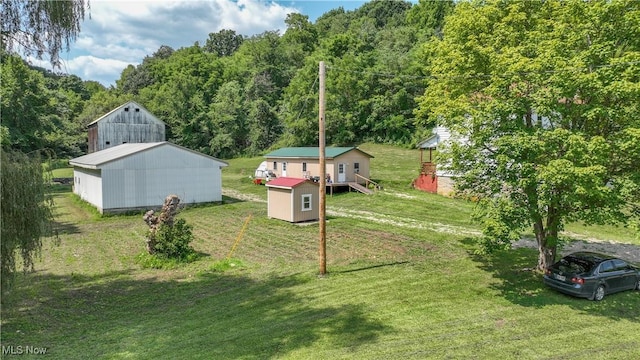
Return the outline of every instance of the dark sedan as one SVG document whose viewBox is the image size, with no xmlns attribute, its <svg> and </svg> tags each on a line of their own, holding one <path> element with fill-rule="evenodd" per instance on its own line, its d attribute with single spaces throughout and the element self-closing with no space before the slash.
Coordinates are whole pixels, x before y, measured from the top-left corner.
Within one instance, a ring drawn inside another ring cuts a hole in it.
<svg viewBox="0 0 640 360">
<path fill-rule="evenodd" d="M 546 270 L 543 280 L 546 285 L 558 291 L 578 297 L 582 297 L 598 301 L 602 300 L 605 295 L 626 290 L 640 289 L 640 269 L 618 258 L 603 254 L 592 252 L 577 252 L 564 257 Z"/>
</svg>

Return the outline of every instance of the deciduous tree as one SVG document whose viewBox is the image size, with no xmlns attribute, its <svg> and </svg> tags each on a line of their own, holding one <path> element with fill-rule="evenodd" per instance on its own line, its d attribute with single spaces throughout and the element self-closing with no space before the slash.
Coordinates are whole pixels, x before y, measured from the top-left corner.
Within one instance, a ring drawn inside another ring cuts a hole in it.
<svg viewBox="0 0 640 360">
<path fill-rule="evenodd" d="M 9 152 L 0 149 L 1 157 L 1 225 L 1 285 L 2 293 L 6 292 L 10 287 L 20 259 L 24 270 L 33 270 L 34 260 L 41 248 L 41 237 L 49 233 L 53 219 L 52 210 L 52 201 L 48 193 L 46 183 L 43 178 L 43 169 L 39 156 L 29 156 L 15 152 Z"/>
<path fill-rule="evenodd" d="M 3 50 L 13 51 L 20 50 L 26 55 L 34 55 L 41 59 L 44 54 L 48 54 L 53 65 L 58 65 L 60 51 L 68 48 L 80 32 L 80 25 L 84 18 L 85 11 L 89 9 L 89 0 L 47 1 L 2 0 L 1 16 L 2 20 L 1 45 Z"/>
<path fill-rule="evenodd" d="M 561 232 L 567 223 L 580 221 L 586 224 L 626 224 L 631 217 L 640 215 L 638 208 L 640 178 L 640 101 L 640 1 L 544 1 L 519 2 L 487 1 L 483 2 L 459 3 L 445 25 L 443 39 L 428 45 L 427 73 L 431 78 L 416 114 L 426 123 L 436 121 L 460 135 L 461 140 L 444 152 L 440 163 L 458 173 L 457 188 L 460 193 L 479 198 L 479 214 L 485 225 L 485 244 L 488 249 L 507 246 L 526 229 L 533 229 L 539 249 L 538 268 L 543 269 L 555 260 Z"/>
</svg>

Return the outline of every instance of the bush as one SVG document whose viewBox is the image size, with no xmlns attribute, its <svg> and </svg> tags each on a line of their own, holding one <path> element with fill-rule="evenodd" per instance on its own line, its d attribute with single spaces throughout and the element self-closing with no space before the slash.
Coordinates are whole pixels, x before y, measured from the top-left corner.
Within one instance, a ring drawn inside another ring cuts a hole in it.
<svg viewBox="0 0 640 360">
<path fill-rule="evenodd" d="M 155 235 L 156 242 L 155 247 L 156 254 L 162 255 L 169 258 L 186 259 L 195 252 L 190 245 L 194 238 L 192 232 L 192 226 L 186 223 L 185 219 L 179 219 L 171 226 L 165 223 L 161 223 Z"/>
</svg>

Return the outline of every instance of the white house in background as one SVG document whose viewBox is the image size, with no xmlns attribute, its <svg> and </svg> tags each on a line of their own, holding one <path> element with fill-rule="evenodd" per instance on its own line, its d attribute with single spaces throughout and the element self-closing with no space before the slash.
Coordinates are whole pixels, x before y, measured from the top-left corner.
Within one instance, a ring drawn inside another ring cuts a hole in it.
<svg viewBox="0 0 640 360">
<path fill-rule="evenodd" d="M 418 144 L 421 154 L 421 169 L 419 177 L 413 181 L 414 188 L 429 192 L 445 195 L 449 195 L 453 193 L 454 189 L 454 184 L 455 174 L 440 167 L 438 168 L 434 162 L 435 151 L 439 148 L 445 147 L 452 141 L 461 141 L 454 138 L 448 128 L 441 126 L 436 126 L 433 130 L 432 135 Z"/>
<path fill-rule="evenodd" d="M 88 125 L 88 153 L 99 151 L 125 143 L 143 143 L 160 142 L 165 141 L 166 131 L 166 124 L 140 105 L 132 100 L 112 110 L 106 114 L 95 120 Z"/>
<path fill-rule="evenodd" d="M 168 142 L 156 142 L 152 143 L 127 143 L 72 159 L 70 163 L 74 169 L 74 193 L 98 208 L 101 213 L 113 213 L 126 211 L 161 207 L 167 195 L 176 194 L 184 204 L 195 203 L 217 202 L 222 200 L 222 189 L 221 168 L 228 166 L 228 163 Z"/>
<path fill-rule="evenodd" d="M 455 143 L 460 144 L 467 144 L 469 140 L 468 137 L 457 133 L 452 133 L 447 127 L 441 126 L 436 126 L 432 131 L 432 135 L 418 144 L 421 154 L 421 169 L 420 174 L 412 183 L 414 188 L 425 191 L 449 196 L 453 194 L 456 175 L 453 171 L 447 170 L 445 166 L 437 166 L 434 161 L 435 151 L 440 151 L 450 146 Z M 552 121 L 547 116 L 540 116 L 534 112 L 531 117 L 530 121 L 535 125 L 547 129 L 552 128 Z M 517 118 L 515 115 L 512 117 L 515 122 Z M 526 121 L 523 117 L 522 121 Z"/>
</svg>

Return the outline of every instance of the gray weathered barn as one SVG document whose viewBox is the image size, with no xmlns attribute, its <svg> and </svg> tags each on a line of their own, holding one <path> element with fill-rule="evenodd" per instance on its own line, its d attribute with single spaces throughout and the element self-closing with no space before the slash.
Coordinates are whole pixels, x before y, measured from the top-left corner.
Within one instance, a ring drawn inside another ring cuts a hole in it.
<svg viewBox="0 0 640 360">
<path fill-rule="evenodd" d="M 166 124 L 140 105 L 133 101 L 129 101 L 97 119 L 92 122 L 88 125 L 88 153 L 92 153 L 125 143 L 141 143 L 160 142 L 165 141 L 166 131 Z"/>
<path fill-rule="evenodd" d="M 222 200 L 222 184 L 221 169 L 229 165 L 225 162 L 168 142 L 123 144 L 69 160 L 74 169 L 74 193 L 98 208 L 101 213 L 112 213 L 140 209 L 147 209 L 160 207 L 167 195 L 176 194 L 184 204 L 195 203 L 217 202 Z"/>
</svg>

